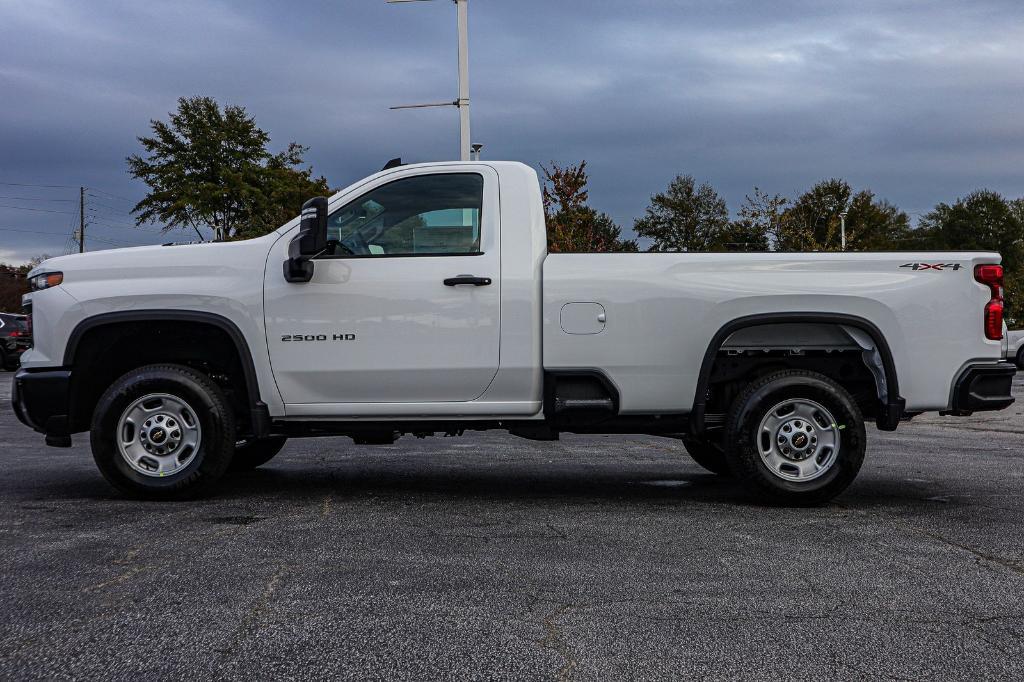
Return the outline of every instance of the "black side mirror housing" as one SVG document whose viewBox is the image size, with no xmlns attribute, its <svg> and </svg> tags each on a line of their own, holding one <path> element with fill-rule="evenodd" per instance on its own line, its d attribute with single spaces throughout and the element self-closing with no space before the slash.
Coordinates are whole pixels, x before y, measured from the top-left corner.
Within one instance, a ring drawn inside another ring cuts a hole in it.
<svg viewBox="0 0 1024 682">
<path fill-rule="evenodd" d="M 326 247 L 327 235 L 328 200 L 324 197 L 315 197 L 304 203 L 302 208 L 299 231 L 289 244 L 289 257 L 284 264 L 284 276 L 287 282 L 307 282 L 311 280 L 314 272 L 312 258 L 324 251 Z"/>
</svg>

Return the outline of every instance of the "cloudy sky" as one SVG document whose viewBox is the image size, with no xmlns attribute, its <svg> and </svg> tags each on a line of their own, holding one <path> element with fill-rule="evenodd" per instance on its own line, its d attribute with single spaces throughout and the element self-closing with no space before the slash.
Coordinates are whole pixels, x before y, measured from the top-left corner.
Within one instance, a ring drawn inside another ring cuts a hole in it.
<svg viewBox="0 0 1024 682">
<path fill-rule="evenodd" d="M 627 228 L 674 175 L 687 172 L 716 186 L 734 212 L 753 186 L 793 196 L 823 177 L 843 177 L 916 214 L 980 187 L 1024 196 L 1024 3 L 1019 0 L 862 0 L 855 2 L 808 0 L 690 2 L 682 0 L 470 0 L 473 139 L 485 144 L 484 157 L 538 163 L 589 161 L 592 203 Z M 337 188 L 377 170 L 394 155 L 412 161 L 451 159 L 457 154 L 457 113 L 452 109 L 388 111 L 390 105 L 455 98 L 455 12 L 449 1 L 388 5 L 382 0 L 196 2 L 0 0 L 0 261 L 22 261 L 40 253 L 61 254 L 68 246 L 80 184 L 89 187 L 91 247 L 161 242 L 159 233 L 133 229 L 128 210 L 145 189 L 126 175 L 124 162 L 153 118 L 164 118 L 181 95 L 206 95 L 245 107 L 270 134 L 275 152 L 292 140 L 309 145 L 312 166 Z"/>
</svg>

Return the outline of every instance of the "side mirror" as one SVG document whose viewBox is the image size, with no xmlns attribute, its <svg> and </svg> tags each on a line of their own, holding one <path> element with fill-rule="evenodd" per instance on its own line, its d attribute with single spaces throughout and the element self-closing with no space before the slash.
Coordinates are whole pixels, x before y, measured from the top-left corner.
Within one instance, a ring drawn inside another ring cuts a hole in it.
<svg viewBox="0 0 1024 682">
<path fill-rule="evenodd" d="M 311 280 L 314 270 L 314 265 L 311 259 L 326 249 L 328 201 L 326 197 L 316 197 L 307 201 L 302 207 L 299 232 L 289 243 L 289 257 L 284 264 L 284 277 L 289 282 L 307 282 Z"/>
</svg>

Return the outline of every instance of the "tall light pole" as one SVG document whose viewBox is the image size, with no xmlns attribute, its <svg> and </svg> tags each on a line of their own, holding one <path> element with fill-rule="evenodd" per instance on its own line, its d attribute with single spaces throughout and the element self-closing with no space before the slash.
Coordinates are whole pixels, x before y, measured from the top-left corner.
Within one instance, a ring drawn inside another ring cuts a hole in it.
<svg viewBox="0 0 1024 682">
<path fill-rule="evenodd" d="M 458 97 L 455 101 L 447 102 L 393 106 L 391 110 L 448 106 L 454 106 L 459 109 L 460 119 L 460 160 L 469 162 L 471 155 L 469 77 L 468 38 L 468 0 L 453 0 L 456 6 L 457 14 L 458 56 Z M 430 1 L 431 0 L 385 0 L 390 4 Z"/>
<path fill-rule="evenodd" d="M 844 211 L 839 214 L 841 219 L 841 250 L 844 251 L 846 250 L 846 231 L 845 222 L 848 212 Z"/>
</svg>

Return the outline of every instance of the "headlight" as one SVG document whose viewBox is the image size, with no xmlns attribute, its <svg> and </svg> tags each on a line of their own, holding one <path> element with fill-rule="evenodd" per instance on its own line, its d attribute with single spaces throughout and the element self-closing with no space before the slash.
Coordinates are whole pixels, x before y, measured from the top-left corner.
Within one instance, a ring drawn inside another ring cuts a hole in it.
<svg viewBox="0 0 1024 682">
<path fill-rule="evenodd" d="M 63 280 L 63 273 L 59 272 L 53 272 L 49 273 L 44 273 L 36 275 L 30 278 L 29 283 L 32 291 L 37 291 L 57 286 L 61 284 Z"/>
</svg>

